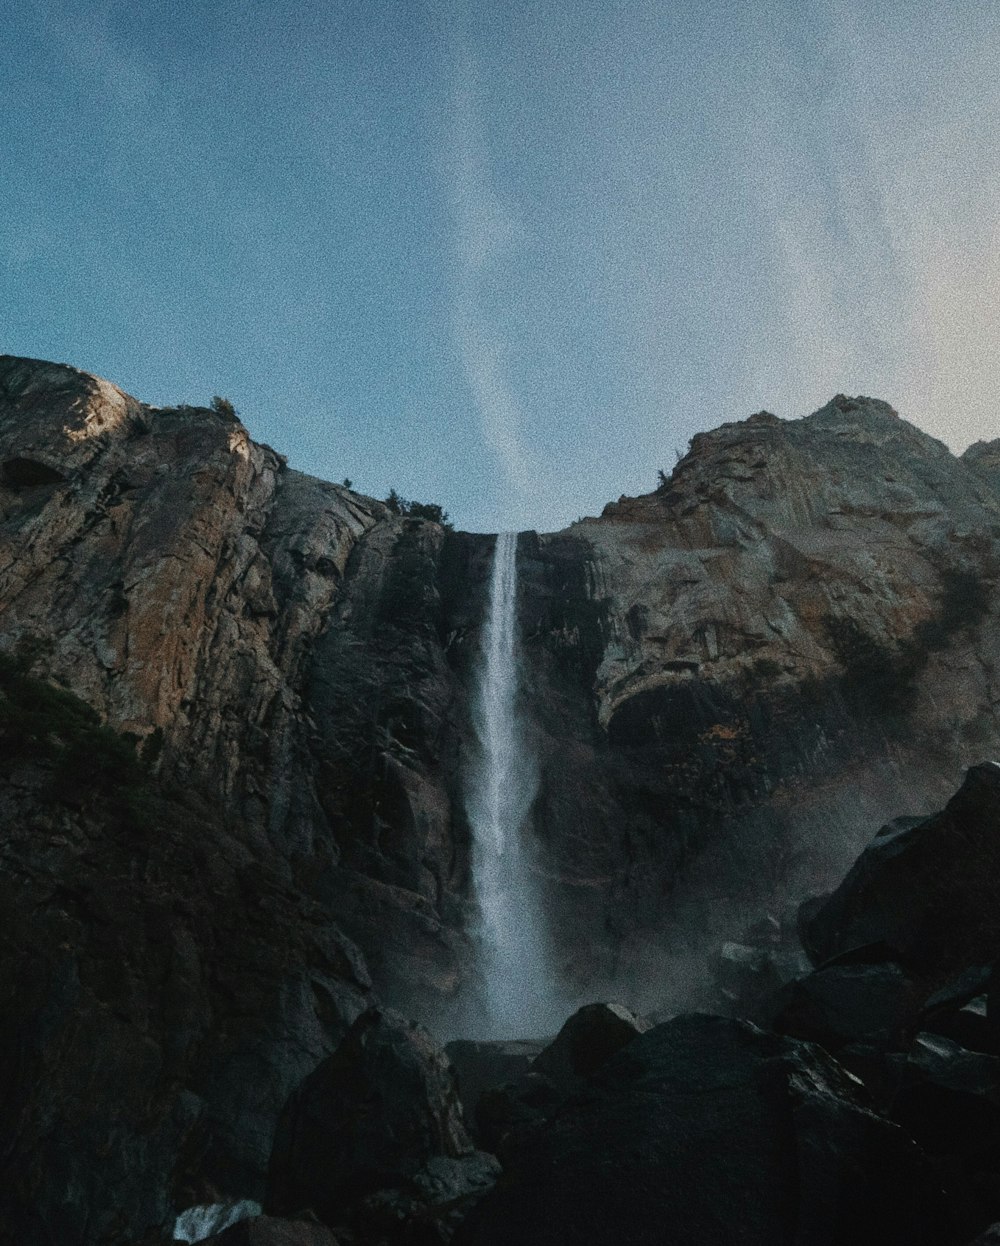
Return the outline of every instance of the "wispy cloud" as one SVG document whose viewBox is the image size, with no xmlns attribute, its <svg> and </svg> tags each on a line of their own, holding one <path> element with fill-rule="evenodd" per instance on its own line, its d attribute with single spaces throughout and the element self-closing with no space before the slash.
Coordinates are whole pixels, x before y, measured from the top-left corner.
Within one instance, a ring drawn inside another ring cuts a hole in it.
<svg viewBox="0 0 1000 1246">
<path fill-rule="evenodd" d="M 524 438 L 525 411 L 511 383 L 506 366 L 507 343 L 487 295 L 504 289 L 504 268 L 523 248 L 527 235 L 512 209 L 501 200 L 493 184 L 482 116 L 482 90 L 476 61 L 459 40 L 455 52 L 449 161 L 450 194 L 455 244 L 455 270 L 452 314 L 456 341 L 465 378 L 474 399 L 485 440 L 498 458 L 509 486 L 522 495 L 528 495 L 537 481 L 537 467 Z"/>
</svg>

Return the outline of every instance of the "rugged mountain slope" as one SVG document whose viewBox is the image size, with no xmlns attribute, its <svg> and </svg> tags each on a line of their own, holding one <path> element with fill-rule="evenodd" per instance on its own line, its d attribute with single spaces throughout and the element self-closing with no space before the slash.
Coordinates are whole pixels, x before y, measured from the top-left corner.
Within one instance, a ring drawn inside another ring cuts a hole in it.
<svg viewBox="0 0 1000 1246">
<path fill-rule="evenodd" d="M 973 447 L 962 459 L 899 418 L 885 403 L 839 397 L 808 419 L 785 423 L 766 413 L 698 436 L 667 482 L 653 494 L 609 505 L 601 518 L 525 543 L 525 621 L 534 687 L 549 689 L 534 701 L 545 763 L 540 820 L 576 930 L 592 897 L 591 947 L 604 947 L 607 975 L 643 973 L 644 942 L 666 909 L 674 947 L 725 912 L 753 911 L 770 894 L 824 888 L 854 854 L 873 823 L 890 814 L 922 812 L 939 804 L 967 765 L 995 752 L 998 735 L 998 505 L 995 443 Z M 664 884 L 680 869 L 689 883 L 667 899 Z"/>
<path fill-rule="evenodd" d="M 788 887 L 810 890 L 835 877 L 879 819 L 940 804 L 966 765 L 992 752 L 998 739 L 997 541 L 1000 513 L 991 445 L 958 459 L 875 400 L 838 398 L 814 416 L 789 424 L 764 413 L 698 437 L 665 486 L 558 534 L 521 536 L 521 618 L 541 783 L 535 814 L 554 932 L 567 975 L 584 993 L 615 977 L 643 1004 L 677 983 L 678 961 Z M 116 728 L 141 736 L 159 784 L 201 793 L 223 811 L 244 849 L 330 913 L 367 955 L 376 983 L 393 1002 L 433 1020 L 470 976 L 468 836 L 460 793 L 468 695 L 493 541 L 390 514 L 380 503 L 292 471 L 234 421 L 202 408 L 149 409 L 107 383 L 62 366 L 4 357 L 0 370 L 0 647 L 30 653 L 33 672 L 69 686 Z"/>
</svg>

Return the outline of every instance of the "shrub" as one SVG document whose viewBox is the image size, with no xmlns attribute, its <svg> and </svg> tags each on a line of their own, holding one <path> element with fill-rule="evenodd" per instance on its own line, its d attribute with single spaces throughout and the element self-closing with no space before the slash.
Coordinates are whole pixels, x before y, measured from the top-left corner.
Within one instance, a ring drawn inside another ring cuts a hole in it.
<svg viewBox="0 0 1000 1246">
<path fill-rule="evenodd" d="M 391 489 L 385 500 L 386 505 L 392 513 L 401 516 L 421 519 L 439 524 L 448 529 L 452 527 L 447 513 L 439 503 L 424 503 L 408 500 L 399 495 L 395 489 Z"/>
<path fill-rule="evenodd" d="M 214 395 L 211 400 L 211 409 L 217 414 L 228 420 L 235 421 L 238 419 L 237 413 L 233 403 L 228 399 L 219 395 Z"/>
</svg>

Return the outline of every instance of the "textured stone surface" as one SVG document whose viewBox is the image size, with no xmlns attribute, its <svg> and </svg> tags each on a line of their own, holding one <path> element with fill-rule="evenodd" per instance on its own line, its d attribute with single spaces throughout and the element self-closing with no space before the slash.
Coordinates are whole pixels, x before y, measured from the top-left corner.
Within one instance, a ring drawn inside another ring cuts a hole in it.
<svg viewBox="0 0 1000 1246">
<path fill-rule="evenodd" d="M 300 1220 L 286 1220 L 274 1217 L 262 1216 L 241 1222 L 206 1240 L 219 1246 L 338 1246 L 337 1239 L 324 1225 Z"/>
<path fill-rule="evenodd" d="M 305 1079 L 288 1101 L 277 1128 L 269 1175 L 268 1208 L 289 1215 L 308 1209 L 335 1229 L 345 1226 L 366 1241 L 379 1239 L 382 1231 L 404 1239 L 407 1224 L 434 1222 L 440 1207 L 447 1221 L 448 1205 L 490 1188 L 499 1169 L 494 1159 L 475 1151 L 464 1125 L 454 1074 L 444 1054 L 423 1029 L 388 1009 L 371 1009 L 358 1019 L 334 1054 Z"/>
<path fill-rule="evenodd" d="M 475 1131 L 477 1107 L 484 1092 L 515 1082 L 526 1073 L 544 1045 L 541 1041 L 493 1041 L 455 1040 L 446 1044 L 444 1050 L 455 1072 L 466 1125 L 471 1131 Z"/>
<path fill-rule="evenodd" d="M 119 740 L 86 717 L 82 703 L 7 669 L 0 671 L 0 1197 L 0 1240 L 69 1246 L 134 1240 L 151 1226 L 172 1224 L 176 1210 L 225 1197 L 262 1196 L 275 1121 L 290 1091 L 337 1043 L 371 998 L 369 977 L 360 955 L 321 907 L 289 886 L 283 874 L 253 859 L 218 807 L 201 798 L 162 790 Z"/>
<path fill-rule="evenodd" d="M 879 820 L 939 805 L 965 766 L 997 748 L 997 500 L 993 442 L 958 458 L 875 400 L 838 398 L 810 418 L 786 423 L 764 413 L 698 436 L 664 487 L 554 535 L 522 535 L 520 606 L 541 785 L 534 813 L 558 960 L 583 997 L 620 992 L 641 1008 L 690 1002 L 689 967 L 788 887 L 803 893 L 830 884 Z M 393 516 L 380 503 L 289 470 L 275 453 L 252 442 L 240 424 L 202 408 L 150 409 L 110 385 L 69 368 L 9 358 L 0 361 L 0 647 L 37 639 L 36 671 L 64 681 L 117 726 L 158 742 L 161 778 L 205 790 L 239 820 L 244 844 L 274 861 L 334 913 L 368 958 L 377 984 L 396 1003 L 431 1020 L 447 1013 L 469 972 L 468 830 L 460 796 L 467 698 L 491 554 L 491 540 Z"/>
<path fill-rule="evenodd" d="M 745 1244 L 749 1246 L 849 1246 L 862 1241 L 934 1246 L 963 1240 L 954 1233 L 944 1199 L 927 1162 L 902 1132 L 865 1107 L 861 1087 L 819 1048 L 764 1033 L 744 1023 L 707 1016 L 683 1016 L 639 1036 L 615 1057 L 547 1123 L 535 1129 L 505 1163 L 504 1178 L 472 1213 L 456 1238 L 465 1246 L 585 1241 L 595 1246 L 673 1242 Z"/>
<path fill-rule="evenodd" d="M 157 805 L 152 826 L 115 803 L 113 773 L 58 781 L 51 756 L 4 758 L 0 796 L 4 872 L 3 1043 L 11 1145 L 1 1159 L 25 1241 L 107 1239 L 163 1221 L 173 1205 L 254 1194 L 264 1140 L 286 1090 L 326 1053 L 371 994 L 358 947 L 382 996 L 412 1014 L 452 1029 L 472 972 L 468 832 L 461 796 L 468 702 L 493 541 L 390 514 L 381 503 L 293 471 L 231 418 L 203 408 L 152 408 L 73 368 L 3 357 L 0 361 L 0 653 L 21 655 L 36 676 L 73 690 L 113 729 L 138 736 Z M 705 950 L 739 934 L 777 896 L 810 894 L 836 883 L 875 824 L 940 806 L 967 766 L 996 751 L 998 686 L 996 446 L 976 447 L 960 460 L 874 400 L 839 398 L 809 419 L 784 423 L 764 414 L 699 436 L 664 487 L 560 533 L 520 537 L 520 603 L 532 738 L 542 777 L 533 816 L 557 962 L 581 995 L 673 1010 L 705 990 Z M 121 1082 L 123 1108 L 113 1129 L 85 1108 Z M 52 1231 L 38 1225 L 39 1196 L 67 1189 Z M 141 1195 L 131 1183 L 139 1168 L 165 1174 Z"/>
<path fill-rule="evenodd" d="M 992 480 L 898 417 L 883 402 L 839 398 L 805 420 L 785 422 L 764 414 L 698 436 L 664 488 L 607 507 L 602 517 L 524 545 L 525 611 L 533 685 L 539 688 L 539 750 L 544 760 L 540 810 L 561 885 L 555 892 L 576 931 L 588 920 L 612 978 L 632 965 L 638 979 L 655 976 L 655 959 L 676 965 L 685 939 L 724 909 L 738 922 L 791 878 L 804 892 L 832 884 L 880 819 L 940 807 L 965 767 L 996 751 L 998 504 Z M 676 937 L 649 957 L 632 933 L 663 914 L 666 879 L 680 874 L 691 881 L 670 898 Z"/>
<path fill-rule="evenodd" d="M 823 959 L 866 944 L 881 943 L 913 970 L 941 986 L 955 973 L 1000 959 L 1000 913 L 995 902 L 1000 875 L 1000 764 L 988 763 L 970 768 L 960 789 L 940 813 L 921 821 L 895 822 L 881 830 L 838 887 L 806 923 L 807 944 Z"/>
</svg>

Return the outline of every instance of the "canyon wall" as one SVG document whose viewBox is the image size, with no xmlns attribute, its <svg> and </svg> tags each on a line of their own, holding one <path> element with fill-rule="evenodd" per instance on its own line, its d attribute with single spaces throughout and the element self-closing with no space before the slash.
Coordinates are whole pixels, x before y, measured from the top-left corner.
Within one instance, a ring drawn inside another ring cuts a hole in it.
<svg viewBox="0 0 1000 1246">
<path fill-rule="evenodd" d="M 459 1029 L 476 997 L 469 831 L 461 797 L 472 688 L 494 539 L 395 514 L 378 501 L 296 472 L 224 410 L 148 407 L 104 381 L 63 365 L 0 356 L 0 1092 L 6 1133 L 0 1163 L 10 1241 L 123 1242 L 178 1208 L 219 1195 L 260 1196 L 275 1119 L 285 1099 L 376 995 L 448 1034 Z M 532 816 L 554 956 L 572 999 L 610 994 L 665 1013 L 706 1001 L 705 953 L 763 913 L 834 884 L 884 818 L 941 806 L 967 766 L 996 754 L 999 738 L 1000 442 L 975 446 L 959 459 L 876 400 L 838 397 L 810 418 L 786 423 L 765 412 L 701 435 L 659 488 L 555 534 L 521 533 L 518 553 L 525 710 L 541 780 Z"/>
<path fill-rule="evenodd" d="M 554 932 L 564 970 L 583 995 L 617 979 L 636 995 L 669 994 L 684 956 L 786 893 L 828 886 L 884 815 L 933 809 L 998 739 L 996 590 L 1000 517 L 995 444 L 956 457 L 876 400 L 837 398 L 810 418 L 785 423 L 765 412 L 701 435 L 656 492 L 620 502 L 556 535 L 521 534 L 521 613 L 532 726 L 543 777 L 534 815 Z M 396 1002 L 430 1018 L 455 997 L 469 968 L 469 851 L 460 787 L 470 678 L 483 611 L 493 540 L 393 514 L 380 502 L 295 472 L 233 419 L 203 408 L 150 409 L 108 383 L 66 367 L 6 357 L 0 364 L 0 646 L 31 655 L 33 672 L 73 690 L 117 730 L 136 734 L 162 784 L 202 791 L 223 810 L 238 840 L 325 906 L 368 956 L 378 986 Z"/>
</svg>

